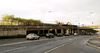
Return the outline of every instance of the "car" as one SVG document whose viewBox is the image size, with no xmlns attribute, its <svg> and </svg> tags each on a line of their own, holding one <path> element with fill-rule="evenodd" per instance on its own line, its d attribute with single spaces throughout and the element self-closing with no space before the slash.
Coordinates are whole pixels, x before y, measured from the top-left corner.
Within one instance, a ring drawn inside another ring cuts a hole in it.
<svg viewBox="0 0 100 53">
<path fill-rule="evenodd" d="M 74 35 L 78 35 L 78 33 L 74 33 Z"/>
<path fill-rule="evenodd" d="M 65 36 L 69 36 L 70 34 L 69 33 L 65 33 Z"/>
<path fill-rule="evenodd" d="M 52 33 L 47 33 L 46 36 L 46 38 L 54 38 L 54 34 Z"/>
<path fill-rule="evenodd" d="M 38 35 L 34 33 L 31 33 L 27 35 L 26 38 L 28 40 L 34 40 L 32 39 L 36 40 L 39 40 L 40 39 L 40 35 L 39 37 Z"/>
<path fill-rule="evenodd" d="M 62 33 L 59 33 L 55 36 L 60 37 L 64 36 L 63 35 Z"/>
</svg>

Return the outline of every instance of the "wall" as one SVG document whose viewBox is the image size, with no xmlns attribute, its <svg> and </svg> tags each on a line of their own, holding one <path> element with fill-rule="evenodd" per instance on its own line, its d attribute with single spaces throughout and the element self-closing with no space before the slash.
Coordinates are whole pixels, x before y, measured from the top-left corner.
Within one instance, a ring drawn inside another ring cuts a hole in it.
<svg viewBox="0 0 100 53">
<path fill-rule="evenodd" d="M 8 31 L 0 31 L 0 36 L 9 36 L 22 35 L 26 35 L 26 30 L 10 30 Z"/>
</svg>

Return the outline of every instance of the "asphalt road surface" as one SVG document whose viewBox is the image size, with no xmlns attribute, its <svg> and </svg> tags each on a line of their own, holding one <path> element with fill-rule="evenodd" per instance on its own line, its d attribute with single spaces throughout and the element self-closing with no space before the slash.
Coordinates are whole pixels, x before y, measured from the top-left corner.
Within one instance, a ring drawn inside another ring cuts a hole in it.
<svg viewBox="0 0 100 53">
<path fill-rule="evenodd" d="M 89 46 L 87 44 L 88 39 L 95 37 L 93 36 L 68 36 L 66 37 L 57 37 L 50 39 L 42 38 L 44 39 L 36 40 L 30 40 L 26 41 L 28 40 L 18 41 L 20 42 L 17 41 L 14 43 L 1 44 L 0 47 L 0 53 L 100 53 L 100 50 Z"/>
</svg>

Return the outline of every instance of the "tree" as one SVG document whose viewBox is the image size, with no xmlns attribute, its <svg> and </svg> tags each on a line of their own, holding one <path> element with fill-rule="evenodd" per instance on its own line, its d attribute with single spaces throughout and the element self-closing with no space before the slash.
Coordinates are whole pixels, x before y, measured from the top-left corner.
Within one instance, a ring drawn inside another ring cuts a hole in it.
<svg viewBox="0 0 100 53">
<path fill-rule="evenodd" d="M 14 16 L 15 15 L 4 15 L 3 18 L 4 25 L 12 25 L 13 24 Z"/>
<path fill-rule="evenodd" d="M 67 25 L 72 25 L 71 22 L 67 22 Z"/>
<path fill-rule="evenodd" d="M 5 24 L 4 25 L 37 25 L 41 24 L 41 21 L 39 20 L 27 19 L 22 18 L 18 17 L 16 17 L 13 15 L 5 15 L 1 18 L 3 18 L 3 21 L 1 21 Z M 7 23 L 5 23 L 5 22 L 6 22 Z"/>
</svg>

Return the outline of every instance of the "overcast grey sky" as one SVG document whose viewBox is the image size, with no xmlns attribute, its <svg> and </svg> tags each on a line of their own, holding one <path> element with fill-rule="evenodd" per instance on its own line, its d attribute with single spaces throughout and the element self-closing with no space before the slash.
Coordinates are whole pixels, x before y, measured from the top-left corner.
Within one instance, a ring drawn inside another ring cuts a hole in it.
<svg viewBox="0 0 100 53">
<path fill-rule="evenodd" d="M 2 17 L 2 15 L 7 14 L 13 14 L 13 15 L 25 18 L 39 19 L 40 20 L 47 23 L 55 23 L 55 21 L 60 21 L 65 23 L 70 22 L 73 24 L 75 24 L 79 25 L 79 22 L 81 26 L 82 24 L 87 25 L 91 25 L 93 21 L 94 26 L 95 25 L 100 25 L 100 0 L 0 0 L 0 17 Z"/>
</svg>

